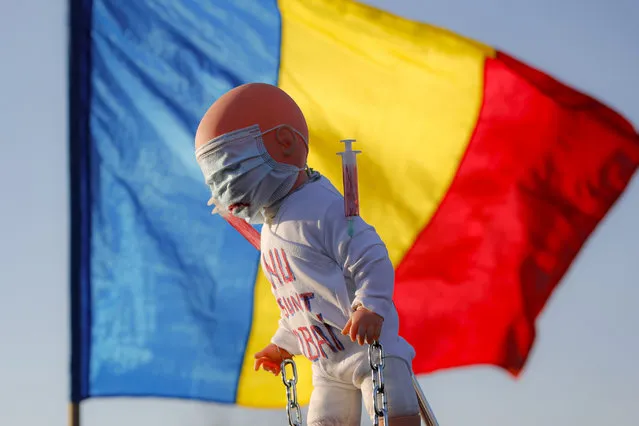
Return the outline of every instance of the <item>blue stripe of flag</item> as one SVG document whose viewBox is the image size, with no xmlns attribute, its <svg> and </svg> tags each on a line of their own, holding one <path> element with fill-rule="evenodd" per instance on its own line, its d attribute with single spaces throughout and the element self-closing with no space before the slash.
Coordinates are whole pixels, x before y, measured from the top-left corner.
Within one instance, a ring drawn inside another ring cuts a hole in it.
<svg viewBox="0 0 639 426">
<path fill-rule="evenodd" d="M 258 262 L 257 251 L 206 206 L 209 194 L 193 155 L 193 139 L 199 118 L 216 98 L 238 84 L 257 81 L 276 84 L 279 66 L 280 18 L 276 0 L 251 1 L 138 0 L 134 1 L 94 0 L 92 7 L 90 97 L 87 113 L 90 131 L 87 137 L 89 166 L 79 171 L 79 178 L 89 183 L 86 197 L 75 196 L 86 221 L 75 220 L 73 227 L 88 226 L 83 238 L 73 244 L 90 248 L 84 265 L 81 256 L 74 257 L 74 270 L 88 267 L 89 272 L 79 283 L 91 305 L 79 310 L 84 323 L 74 325 L 74 333 L 83 337 L 79 349 L 83 355 L 73 370 L 88 375 L 79 399 L 98 396 L 164 396 L 234 403 L 244 352 L 251 326 L 253 291 Z"/>
</svg>

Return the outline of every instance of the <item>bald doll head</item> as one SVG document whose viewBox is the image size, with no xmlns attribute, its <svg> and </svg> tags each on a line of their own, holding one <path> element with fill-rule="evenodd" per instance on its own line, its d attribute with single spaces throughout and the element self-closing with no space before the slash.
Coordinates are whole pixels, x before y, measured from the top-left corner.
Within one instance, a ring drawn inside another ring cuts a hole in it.
<svg viewBox="0 0 639 426">
<path fill-rule="evenodd" d="M 201 120 L 196 133 L 195 142 L 196 149 L 215 138 L 228 133 L 257 124 L 262 132 L 281 126 L 274 131 L 268 132 L 262 136 L 267 151 L 275 161 L 305 167 L 308 153 L 308 129 L 306 121 L 300 108 L 290 96 L 278 87 L 262 83 L 249 83 L 230 90 L 213 103 Z"/>
<path fill-rule="evenodd" d="M 302 111 L 290 96 L 276 86 L 260 83 L 251 83 L 234 88 L 219 98 L 207 111 L 199 123 L 195 138 L 196 157 L 212 193 L 212 199 L 218 207 L 224 208 L 233 214 L 253 223 L 261 223 L 261 212 L 307 180 L 306 165 L 308 153 L 308 129 Z"/>
</svg>

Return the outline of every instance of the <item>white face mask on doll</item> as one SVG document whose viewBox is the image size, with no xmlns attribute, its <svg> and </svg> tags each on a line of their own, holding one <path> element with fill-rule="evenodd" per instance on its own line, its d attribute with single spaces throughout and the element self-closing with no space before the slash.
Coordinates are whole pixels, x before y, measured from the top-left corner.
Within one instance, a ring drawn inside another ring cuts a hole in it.
<svg viewBox="0 0 639 426">
<path fill-rule="evenodd" d="M 261 136 L 267 133 L 285 127 L 300 136 L 308 149 L 308 142 L 300 132 L 290 126 L 282 124 L 261 133 L 259 126 L 255 125 L 224 134 L 210 141 L 196 150 L 196 159 L 211 190 L 212 198 L 217 206 L 252 224 L 259 224 L 264 222 L 264 210 L 288 194 L 297 180 L 298 172 L 306 169 L 275 161 L 266 150 Z"/>
</svg>

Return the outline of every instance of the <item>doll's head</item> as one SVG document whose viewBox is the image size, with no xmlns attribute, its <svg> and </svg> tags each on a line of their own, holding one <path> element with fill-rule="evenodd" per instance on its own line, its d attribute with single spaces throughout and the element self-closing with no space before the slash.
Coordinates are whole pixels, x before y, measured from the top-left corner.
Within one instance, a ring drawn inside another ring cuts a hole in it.
<svg viewBox="0 0 639 426">
<path fill-rule="evenodd" d="M 308 153 L 308 128 L 302 112 L 292 98 L 276 86 L 260 83 L 251 83 L 234 88 L 219 98 L 207 111 L 200 122 L 195 137 L 196 159 L 212 192 L 212 199 L 218 207 L 226 210 L 253 223 L 260 223 L 262 210 L 275 203 L 307 179 L 306 164 Z"/>
</svg>

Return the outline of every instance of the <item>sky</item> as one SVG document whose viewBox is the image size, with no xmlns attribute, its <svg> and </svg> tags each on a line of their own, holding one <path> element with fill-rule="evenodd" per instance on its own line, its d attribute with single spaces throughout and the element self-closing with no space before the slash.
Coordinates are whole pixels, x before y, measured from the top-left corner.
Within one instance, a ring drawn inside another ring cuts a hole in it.
<svg viewBox="0 0 639 426">
<path fill-rule="evenodd" d="M 1 0 L 0 11 L 0 220 L 0 424 L 10 426 L 55 426 L 67 424 L 69 343 L 68 297 L 69 267 L 69 226 L 67 92 L 67 2 L 62 0 Z M 420 378 L 421 384 L 442 426 L 616 425 L 637 425 L 636 405 L 639 400 L 639 311 L 636 307 L 639 295 L 639 180 L 636 176 L 622 197 L 590 239 L 537 321 L 538 338 L 522 377 L 515 380 L 502 371 L 488 367 L 473 367 L 446 371 Z M 409 18 L 438 25 L 499 48 L 596 97 L 622 113 L 639 129 L 639 25 L 639 3 L 634 0 L 399 0 L 365 0 L 370 4 Z M 114 398 L 90 400 L 83 403 L 83 426 L 174 426 L 287 424 L 284 410 L 257 410 L 194 401 Z"/>
</svg>

